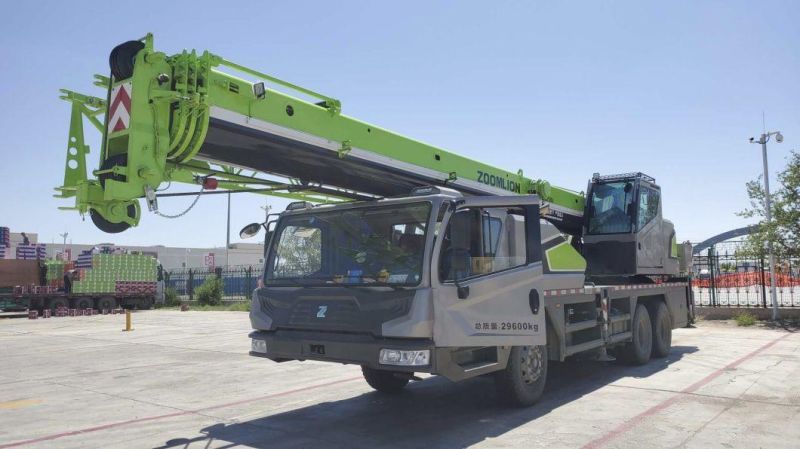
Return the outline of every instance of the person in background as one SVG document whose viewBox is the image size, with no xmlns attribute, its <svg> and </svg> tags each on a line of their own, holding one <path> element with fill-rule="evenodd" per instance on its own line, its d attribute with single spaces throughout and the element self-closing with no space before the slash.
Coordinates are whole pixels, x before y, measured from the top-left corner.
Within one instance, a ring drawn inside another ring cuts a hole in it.
<svg viewBox="0 0 800 449">
<path fill-rule="evenodd" d="M 64 277 L 64 285 L 65 293 L 70 294 L 72 290 L 73 281 L 75 277 L 76 271 L 76 270 L 72 269 L 74 270 L 69 270 L 65 272 Z"/>
</svg>

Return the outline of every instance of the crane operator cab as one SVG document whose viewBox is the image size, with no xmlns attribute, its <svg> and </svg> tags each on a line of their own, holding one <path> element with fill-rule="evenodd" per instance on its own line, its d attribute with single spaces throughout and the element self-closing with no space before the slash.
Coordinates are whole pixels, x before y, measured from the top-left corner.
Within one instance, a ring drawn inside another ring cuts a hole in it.
<svg viewBox="0 0 800 449">
<path fill-rule="evenodd" d="M 594 173 L 587 190 L 583 236 L 583 252 L 587 262 L 587 276 L 674 275 L 678 273 L 678 249 L 673 223 L 662 218 L 660 187 L 655 184 L 655 179 L 642 173 L 601 176 Z"/>
</svg>

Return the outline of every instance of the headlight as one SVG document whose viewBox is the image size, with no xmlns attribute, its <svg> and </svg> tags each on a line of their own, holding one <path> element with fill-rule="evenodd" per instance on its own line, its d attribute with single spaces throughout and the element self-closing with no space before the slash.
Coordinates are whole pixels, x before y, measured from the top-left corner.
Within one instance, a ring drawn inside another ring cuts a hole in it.
<svg viewBox="0 0 800 449">
<path fill-rule="evenodd" d="M 390 349 L 381 349 L 379 355 L 379 363 L 386 365 L 409 366 L 422 366 L 429 365 L 430 357 L 430 350 L 419 350 L 409 351 Z"/>
<path fill-rule="evenodd" d="M 253 352 L 257 352 L 266 354 L 267 352 L 267 348 L 266 341 L 257 339 L 251 339 L 251 349 Z"/>
</svg>

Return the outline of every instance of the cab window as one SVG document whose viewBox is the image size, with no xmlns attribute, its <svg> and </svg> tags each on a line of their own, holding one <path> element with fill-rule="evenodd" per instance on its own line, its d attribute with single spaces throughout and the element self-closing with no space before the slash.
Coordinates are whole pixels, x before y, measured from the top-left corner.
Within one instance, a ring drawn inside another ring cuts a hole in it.
<svg viewBox="0 0 800 449">
<path fill-rule="evenodd" d="M 590 215 L 588 223 L 588 234 L 630 233 L 632 228 L 634 212 L 634 198 L 633 186 L 631 182 L 622 181 L 594 185 L 592 191 L 590 205 Z"/>
<path fill-rule="evenodd" d="M 639 210 L 637 224 L 637 229 L 641 229 L 657 216 L 659 207 L 659 198 L 660 196 L 658 191 L 647 187 L 640 188 L 639 203 Z"/>
<path fill-rule="evenodd" d="M 442 250 L 440 256 L 439 273 L 441 281 L 453 281 L 496 272 L 524 265 L 526 261 L 525 216 L 523 209 L 511 208 L 468 208 L 457 211 L 451 218 L 443 237 Z"/>
</svg>

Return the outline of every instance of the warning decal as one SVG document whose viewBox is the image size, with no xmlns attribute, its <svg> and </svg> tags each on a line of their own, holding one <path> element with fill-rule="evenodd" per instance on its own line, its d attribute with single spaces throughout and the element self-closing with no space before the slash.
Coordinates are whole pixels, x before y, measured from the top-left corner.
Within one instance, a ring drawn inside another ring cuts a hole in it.
<svg viewBox="0 0 800 449">
<path fill-rule="evenodd" d="M 112 88 L 110 99 L 108 129 L 109 132 L 116 132 L 124 130 L 129 127 L 130 120 L 131 94 L 132 87 L 130 81 Z"/>
</svg>

